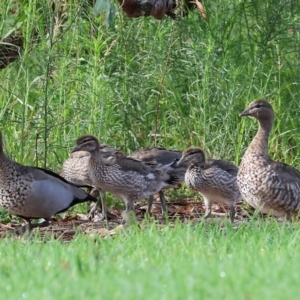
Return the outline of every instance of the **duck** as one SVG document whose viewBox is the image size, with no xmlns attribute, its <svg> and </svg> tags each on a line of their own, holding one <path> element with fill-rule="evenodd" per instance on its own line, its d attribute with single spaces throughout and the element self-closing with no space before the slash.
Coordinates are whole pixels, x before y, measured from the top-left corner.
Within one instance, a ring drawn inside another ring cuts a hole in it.
<svg viewBox="0 0 300 300">
<path fill-rule="evenodd" d="M 132 153 L 129 157 L 133 158 L 147 164 L 152 164 L 157 168 L 161 168 L 165 170 L 165 171 L 178 177 L 178 183 L 182 182 L 184 181 L 184 177 L 187 167 L 183 165 L 177 166 L 176 162 L 179 161 L 182 155 L 182 152 L 178 150 L 172 150 L 162 147 L 152 146 L 148 146 L 150 147 L 145 147 L 137 150 Z M 163 214 L 167 214 L 167 210 L 164 192 L 162 188 L 159 192 Z M 154 199 L 152 194 L 148 201 L 148 208 L 147 210 L 150 214 Z M 166 187 L 164 189 L 170 188 L 174 188 L 174 184 Z"/>
<path fill-rule="evenodd" d="M 268 152 L 268 143 L 270 134 L 274 123 L 275 115 L 272 105 L 265 99 L 257 99 L 249 104 L 248 108 L 238 115 L 241 117 L 254 117 L 258 122 L 258 130 L 244 154 L 241 160 L 237 180 L 240 190 L 246 202 L 263 214 L 272 215 L 276 217 L 289 219 L 298 214 L 300 206 L 300 172 L 291 166 L 281 162 L 272 160 Z"/>
<path fill-rule="evenodd" d="M 81 186 L 68 181 L 56 173 L 46 169 L 35 167 L 22 165 L 17 162 L 12 160 L 5 155 L 3 148 L 3 143 L 2 132 L 0 132 L 0 205 L 11 214 L 22 218 L 27 221 L 24 230 L 29 230 L 35 227 L 42 226 L 48 226 L 51 219 L 55 214 L 61 213 L 66 211 L 72 206 L 89 201 L 97 201 L 97 199 L 80 189 Z M 40 224 L 31 224 L 32 219 L 41 219 L 45 219 L 45 222 Z"/>
<path fill-rule="evenodd" d="M 146 17 L 151 16 L 160 21 L 166 15 L 173 19 L 176 19 L 176 15 L 174 12 L 178 5 L 176 0 L 154 0 L 156 1 L 150 0 L 118 0 L 119 4 L 128 17 L 137 18 L 142 16 Z"/>
<path fill-rule="evenodd" d="M 147 165 L 142 162 L 126 156 L 126 155 L 121 152 L 114 156 L 108 159 L 104 159 L 102 154 L 99 151 L 100 144 L 98 139 L 92 135 L 83 135 L 77 139 L 76 144 L 72 151 L 72 153 L 79 151 L 86 151 L 90 152 L 91 156 L 89 163 L 89 174 L 94 186 L 112 194 L 125 202 L 126 208 L 123 214 L 123 221 L 130 224 L 134 214 L 134 201 L 140 200 L 156 193 L 166 186 L 176 184 L 178 178 L 162 170 L 149 165 Z"/>
<path fill-rule="evenodd" d="M 237 178 L 238 168 L 233 164 L 225 160 L 207 159 L 203 150 L 198 147 L 190 147 L 183 151 L 182 158 L 178 161 L 177 165 L 185 164 L 189 164 L 185 176 L 185 182 L 188 187 L 199 192 L 203 196 L 205 205 L 205 211 L 204 220 L 211 216 L 212 212 L 212 203 L 222 203 L 227 205 L 230 209 L 230 219 L 232 223 L 234 223 L 236 202 L 243 200 L 237 184 Z"/>
<path fill-rule="evenodd" d="M 62 170 L 58 173 L 67 180 L 74 183 L 91 186 L 93 188 L 88 191 L 94 198 L 100 196 L 100 201 L 96 202 L 89 212 L 88 217 L 93 217 L 97 209 L 101 203 L 103 217 L 106 219 L 107 217 L 107 213 L 105 199 L 105 192 L 101 190 L 94 187 L 89 175 L 88 169 L 89 167 L 90 153 L 86 151 L 79 151 L 70 154 L 68 158 L 63 162 Z M 99 151 L 103 153 L 103 156 L 107 159 L 112 156 L 116 154 L 118 150 L 105 144 L 100 144 L 100 148 Z"/>
</svg>

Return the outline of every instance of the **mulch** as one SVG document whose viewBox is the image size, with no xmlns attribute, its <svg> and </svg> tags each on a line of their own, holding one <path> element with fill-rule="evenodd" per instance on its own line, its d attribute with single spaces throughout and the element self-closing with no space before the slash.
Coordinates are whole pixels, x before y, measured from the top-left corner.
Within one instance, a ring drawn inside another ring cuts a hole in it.
<svg viewBox="0 0 300 300">
<path fill-rule="evenodd" d="M 113 236 L 127 227 L 122 224 L 122 218 L 121 211 L 114 209 L 110 211 L 109 220 L 103 220 L 101 213 L 97 212 L 91 220 L 85 214 L 78 214 L 72 217 L 68 216 L 63 219 L 57 216 L 52 219 L 50 225 L 46 227 L 35 228 L 31 231 L 21 235 L 18 232 L 17 228 L 20 228 L 19 219 L 13 218 L 11 222 L 7 223 L 0 223 L 0 237 L 13 237 L 17 239 L 24 238 L 24 236 L 39 237 L 42 242 L 51 239 L 57 239 L 67 243 L 72 240 L 76 234 L 80 233 L 85 234 L 91 237 L 99 236 L 105 238 Z M 203 202 L 196 202 L 192 199 L 175 202 L 167 202 L 168 214 L 168 219 L 162 214 L 160 204 L 157 200 L 153 204 L 149 223 L 154 222 L 159 226 L 164 226 L 166 223 L 171 224 L 175 222 L 179 222 L 186 223 L 190 222 L 195 223 L 200 222 L 205 210 Z M 236 216 L 234 226 L 242 222 L 247 222 L 249 218 L 249 207 L 245 207 L 244 202 L 238 202 L 236 208 Z M 219 204 L 213 205 L 213 217 L 207 221 L 219 219 L 221 220 L 228 219 L 229 208 L 225 205 Z M 139 225 L 145 219 L 147 206 L 145 203 L 138 202 L 135 207 L 136 219 Z"/>
</svg>

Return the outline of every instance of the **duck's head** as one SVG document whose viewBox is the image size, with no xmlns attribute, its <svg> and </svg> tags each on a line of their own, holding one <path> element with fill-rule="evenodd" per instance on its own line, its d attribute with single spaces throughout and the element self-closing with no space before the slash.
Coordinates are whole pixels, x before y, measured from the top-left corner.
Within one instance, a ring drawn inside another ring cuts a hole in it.
<svg viewBox="0 0 300 300">
<path fill-rule="evenodd" d="M 100 146 L 98 139 L 95 136 L 91 135 L 86 135 L 79 137 L 76 142 L 77 145 L 72 149 L 72 154 L 73 152 L 82 151 L 86 151 L 90 152 L 97 151 L 99 152 Z"/>
<path fill-rule="evenodd" d="M 191 147 L 183 151 L 181 159 L 178 161 L 177 165 L 179 166 L 183 165 L 188 167 L 189 166 L 192 164 L 197 165 L 203 167 L 205 162 L 205 155 L 202 149 L 201 149 L 197 147 Z"/>
<path fill-rule="evenodd" d="M 264 99 L 259 99 L 250 103 L 247 109 L 238 115 L 241 117 L 248 116 L 256 117 L 255 118 L 262 122 L 267 121 L 273 122 L 274 118 L 274 112 L 272 107 L 271 104 Z"/>
</svg>

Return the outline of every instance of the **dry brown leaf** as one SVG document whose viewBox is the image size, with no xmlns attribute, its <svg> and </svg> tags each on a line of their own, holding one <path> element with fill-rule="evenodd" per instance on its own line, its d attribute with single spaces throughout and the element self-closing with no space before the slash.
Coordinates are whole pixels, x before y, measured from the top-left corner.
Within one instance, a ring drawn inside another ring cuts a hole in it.
<svg viewBox="0 0 300 300">
<path fill-rule="evenodd" d="M 76 214 L 76 215 L 78 219 L 78 220 L 87 221 L 89 220 L 88 216 L 84 214 Z"/>
<path fill-rule="evenodd" d="M 201 14 L 204 19 L 207 19 L 206 9 L 205 8 L 201 2 L 197 0 L 194 1 L 196 2 L 194 2 L 197 6 Z"/>
<path fill-rule="evenodd" d="M 109 232 L 110 235 L 114 235 L 123 231 L 124 231 L 125 228 L 124 225 L 118 225 L 118 226 L 111 230 Z"/>
<path fill-rule="evenodd" d="M 95 238 L 93 237 L 97 236 L 106 237 L 106 236 L 110 235 L 110 231 L 108 229 L 104 228 L 96 228 L 98 229 L 90 228 L 86 228 L 88 229 L 84 232 L 88 233 L 89 237 Z"/>
<path fill-rule="evenodd" d="M 106 237 L 106 236 L 110 235 L 110 231 L 108 229 L 104 228 L 99 228 L 96 230 L 98 234 L 102 237 Z"/>
</svg>

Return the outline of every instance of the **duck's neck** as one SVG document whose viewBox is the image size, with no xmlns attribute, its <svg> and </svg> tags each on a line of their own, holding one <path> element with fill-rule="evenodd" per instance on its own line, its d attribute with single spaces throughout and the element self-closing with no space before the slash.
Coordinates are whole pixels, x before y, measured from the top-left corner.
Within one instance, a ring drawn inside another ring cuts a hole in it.
<svg viewBox="0 0 300 300">
<path fill-rule="evenodd" d="M 4 153 L 0 151 L 0 181 L 7 178 L 7 172 L 14 172 L 14 167 L 17 163 L 9 159 Z"/>
<path fill-rule="evenodd" d="M 99 164 L 99 163 L 102 164 L 103 162 L 100 154 L 99 149 L 96 149 L 90 152 L 91 156 L 91 161 L 96 162 Z"/>
<path fill-rule="evenodd" d="M 2 148 L 0 151 L 0 159 L 2 162 L 6 161 L 10 161 L 10 160 L 5 154 Z"/>
<path fill-rule="evenodd" d="M 250 152 L 257 155 L 262 156 L 269 157 L 268 154 L 268 142 L 270 133 L 272 129 L 273 122 L 267 121 L 269 122 L 259 121 L 259 127 L 257 132 L 255 136 L 249 146 L 247 150 L 248 154 Z"/>
</svg>

